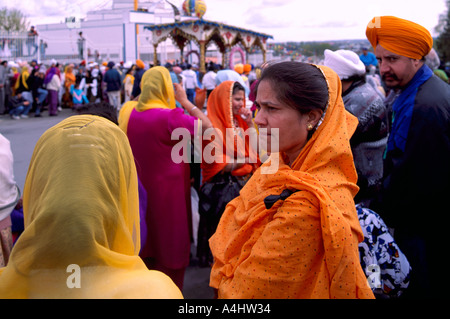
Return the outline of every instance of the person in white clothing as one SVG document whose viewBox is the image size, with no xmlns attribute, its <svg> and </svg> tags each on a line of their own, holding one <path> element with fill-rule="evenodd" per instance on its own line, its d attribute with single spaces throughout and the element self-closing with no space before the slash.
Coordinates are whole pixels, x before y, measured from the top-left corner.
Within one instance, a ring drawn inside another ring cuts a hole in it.
<svg viewBox="0 0 450 319">
<path fill-rule="evenodd" d="M 21 198 L 21 192 L 14 178 L 13 167 L 14 162 L 11 148 L 10 141 L 1 134 L 0 135 L 0 267 L 4 267 L 8 262 L 13 245 L 11 214 L 20 198 Z"/>
<path fill-rule="evenodd" d="M 194 101 L 195 93 L 195 89 L 200 86 L 198 86 L 198 81 L 196 72 L 192 70 L 192 65 L 188 64 L 187 69 L 182 72 L 182 74 L 184 77 L 183 81 L 186 89 L 187 98 L 191 103 L 195 104 L 195 99 Z"/>
<path fill-rule="evenodd" d="M 56 116 L 58 113 L 58 95 L 61 89 L 62 85 L 61 75 L 59 74 L 56 66 L 52 66 L 47 73 L 44 79 L 44 84 L 48 92 L 48 102 L 49 102 L 48 106 L 49 116 Z"/>
<path fill-rule="evenodd" d="M 202 80 L 202 84 L 204 88 L 207 92 L 207 97 L 209 97 L 209 96 L 216 86 L 216 82 L 215 80 L 217 75 L 216 72 L 216 67 L 212 65 L 211 64 L 208 68 L 208 71 L 204 76 Z"/>
</svg>

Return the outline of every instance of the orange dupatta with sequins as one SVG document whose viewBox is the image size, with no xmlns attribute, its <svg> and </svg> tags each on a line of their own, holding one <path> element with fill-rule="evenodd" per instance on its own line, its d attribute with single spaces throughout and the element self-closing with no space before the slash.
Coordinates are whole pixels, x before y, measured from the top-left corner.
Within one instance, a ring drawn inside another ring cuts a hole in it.
<svg viewBox="0 0 450 319">
<path fill-rule="evenodd" d="M 360 264 L 357 244 L 363 239 L 353 199 L 358 189 L 356 185 L 357 178 L 349 141 L 357 125 L 357 119 L 345 110 L 341 97 L 341 84 L 339 78 L 331 69 L 320 66 L 329 84 L 329 104 L 323 121 L 301 152 L 290 168 L 285 162 L 282 154 L 275 154 L 259 168 L 241 191 L 240 196 L 228 204 L 215 233 L 209 241 L 214 260 L 209 284 L 218 290 L 219 298 L 374 298 Z M 278 195 L 285 189 L 298 190 L 286 199 L 277 201 L 270 209 L 265 208 L 264 199 L 270 195 Z M 279 160 L 279 170 L 273 174 L 263 174 L 261 169 L 275 160 Z"/>
</svg>

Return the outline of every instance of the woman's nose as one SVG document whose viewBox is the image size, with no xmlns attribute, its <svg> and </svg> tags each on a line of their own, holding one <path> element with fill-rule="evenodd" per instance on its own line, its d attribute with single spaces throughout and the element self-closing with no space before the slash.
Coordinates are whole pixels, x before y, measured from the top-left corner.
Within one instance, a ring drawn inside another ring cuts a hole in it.
<svg viewBox="0 0 450 319">
<path fill-rule="evenodd" d="M 263 114 L 264 112 L 259 109 L 258 111 L 257 109 L 254 119 L 254 123 L 259 126 L 262 126 L 266 124 L 266 120 L 264 114 Z"/>
</svg>

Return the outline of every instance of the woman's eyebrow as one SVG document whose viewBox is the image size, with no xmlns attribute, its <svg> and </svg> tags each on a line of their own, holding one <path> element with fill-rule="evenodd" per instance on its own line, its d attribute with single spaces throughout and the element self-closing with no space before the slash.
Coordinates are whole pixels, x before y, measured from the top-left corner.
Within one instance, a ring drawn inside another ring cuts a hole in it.
<svg viewBox="0 0 450 319">
<path fill-rule="evenodd" d="M 270 101 L 256 101 L 254 102 L 260 105 L 267 105 L 278 106 L 281 104 L 268 100 Z"/>
</svg>

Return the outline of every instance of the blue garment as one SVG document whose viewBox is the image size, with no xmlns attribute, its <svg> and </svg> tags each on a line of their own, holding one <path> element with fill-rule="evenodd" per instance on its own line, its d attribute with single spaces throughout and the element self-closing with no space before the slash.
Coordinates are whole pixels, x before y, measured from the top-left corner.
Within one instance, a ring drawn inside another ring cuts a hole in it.
<svg viewBox="0 0 450 319">
<path fill-rule="evenodd" d="M 44 102 L 48 95 L 48 91 L 45 89 L 41 88 L 37 88 L 37 97 L 38 99 L 36 108 L 35 113 L 35 115 L 39 115 L 41 111 L 42 103 Z"/>
<path fill-rule="evenodd" d="M 377 66 L 378 64 L 378 62 L 374 53 L 370 52 L 367 52 L 367 55 L 361 54 L 359 57 L 360 59 L 364 64 L 366 66 L 372 65 Z"/>
<path fill-rule="evenodd" d="M 244 87 L 245 91 L 245 95 L 247 99 L 250 93 L 250 89 L 245 83 L 241 76 L 236 71 L 227 69 L 225 70 L 221 70 L 217 72 L 216 79 L 216 84 L 217 86 L 221 83 L 228 80 L 240 82 L 239 83 Z"/>
<path fill-rule="evenodd" d="M 11 217 L 12 227 L 11 231 L 17 236 L 14 241 L 14 244 L 20 236 L 24 230 L 24 224 L 23 209 L 22 207 L 18 209 L 14 208 L 10 216 Z"/>
<path fill-rule="evenodd" d="M 122 83 L 120 73 L 115 69 L 111 68 L 105 72 L 103 80 L 106 84 L 106 90 L 107 92 L 114 91 L 119 91 L 121 88 Z"/>
<path fill-rule="evenodd" d="M 177 75 L 172 71 L 170 71 L 170 75 L 173 83 L 179 83 L 179 81 Z M 177 100 L 176 102 L 176 106 L 180 108 L 182 107 L 180 103 Z"/>
<path fill-rule="evenodd" d="M 88 100 L 82 89 L 76 89 L 72 84 L 70 88 L 70 93 L 72 96 L 72 100 L 75 105 L 79 105 L 84 103 L 87 104 L 90 102 Z"/>
<path fill-rule="evenodd" d="M 28 115 L 29 112 L 32 106 L 32 100 L 31 93 L 29 92 L 22 92 L 20 97 L 17 95 L 13 97 L 10 97 L 9 101 L 11 107 L 9 113 L 11 116 Z M 30 97 L 24 98 L 24 97 L 24 93 L 28 93 Z M 26 101 L 30 102 L 26 106 L 24 104 L 25 100 Z"/>
<path fill-rule="evenodd" d="M 416 73 L 408 85 L 397 98 L 393 104 L 392 108 L 393 110 L 393 114 L 392 129 L 388 141 L 387 150 L 388 152 L 396 148 L 404 152 L 411 121 L 414 107 L 415 98 L 419 87 L 429 79 L 433 74 L 430 68 L 424 64 Z"/>
<path fill-rule="evenodd" d="M 10 115 L 13 116 L 28 115 L 29 112 L 31 108 L 31 104 L 29 104 L 26 106 L 24 106 L 23 104 L 11 109 L 9 112 Z"/>
<path fill-rule="evenodd" d="M 188 99 L 191 103 L 195 105 L 195 89 L 186 89 L 186 94 Z"/>
</svg>

